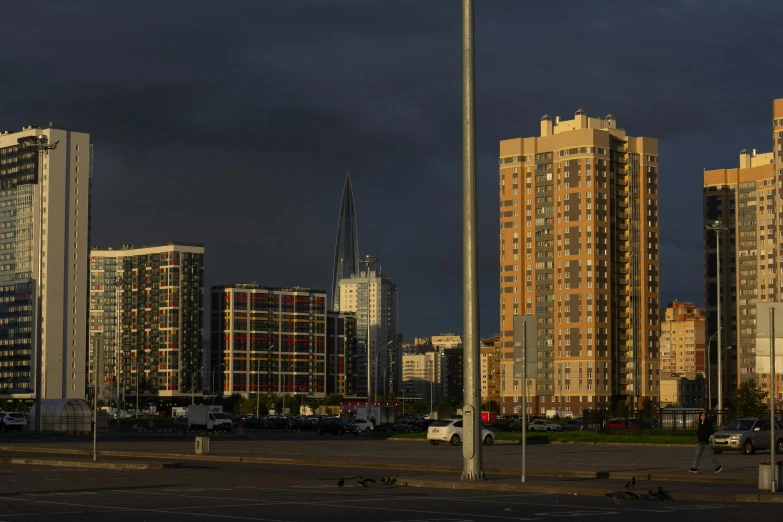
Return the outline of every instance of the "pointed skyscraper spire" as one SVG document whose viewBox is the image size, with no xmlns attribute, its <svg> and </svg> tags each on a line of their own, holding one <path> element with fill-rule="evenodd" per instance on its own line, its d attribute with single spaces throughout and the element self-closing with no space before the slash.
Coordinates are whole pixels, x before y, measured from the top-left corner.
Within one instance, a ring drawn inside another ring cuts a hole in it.
<svg viewBox="0 0 783 522">
<path fill-rule="evenodd" d="M 332 309 L 336 311 L 340 311 L 339 284 L 341 279 L 349 278 L 353 275 L 360 272 L 359 262 L 358 235 L 350 172 L 347 172 L 341 201 L 336 242 L 333 276 L 332 296 L 333 300 Z"/>
</svg>

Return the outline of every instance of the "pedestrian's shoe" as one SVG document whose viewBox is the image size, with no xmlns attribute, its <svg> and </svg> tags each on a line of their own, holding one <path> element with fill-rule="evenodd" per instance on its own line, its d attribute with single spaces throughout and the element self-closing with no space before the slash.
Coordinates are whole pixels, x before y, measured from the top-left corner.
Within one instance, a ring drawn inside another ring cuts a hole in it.
<svg viewBox="0 0 783 522">
<path fill-rule="evenodd" d="M 691 468 L 687 470 L 691 473 L 696 473 L 698 472 L 696 468 Z"/>
<path fill-rule="evenodd" d="M 716 467 L 714 472 L 716 473 L 716 474 L 721 472 L 723 468 L 722 469 L 722 465 L 720 465 Z"/>
</svg>

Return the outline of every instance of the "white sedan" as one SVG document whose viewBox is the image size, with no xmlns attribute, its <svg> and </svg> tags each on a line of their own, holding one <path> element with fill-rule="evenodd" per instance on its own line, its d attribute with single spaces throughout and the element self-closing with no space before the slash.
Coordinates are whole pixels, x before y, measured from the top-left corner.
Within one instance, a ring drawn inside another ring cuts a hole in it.
<svg viewBox="0 0 783 522">
<path fill-rule="evenodd" d="M 561 425 L 557 424 L 549 420 L 539 419 L 537 420 L 533 420 L 528 426 L 528 431 L 563 431 L 563 427 Z"/>
<path fill-rule="evenodd" d="M 443 442 L 448 442 L 452 445 L 459 445 L 463 437 L 463 419 L 447 419 L 433 423 L 428 429 L 427 438 L 433 446 Z M 492 444 L 495 440 L 495 434 L 482 424 L 481 429 L 481 439 L 484 444 Z"/>
<path fill-rule="evenodd" d="M 352 422 L 357 428 L 359 432 L 368 432 L 373 430 L 374 428 L 373 424 L 367 420 L 356 418 Z"/>
</svg>

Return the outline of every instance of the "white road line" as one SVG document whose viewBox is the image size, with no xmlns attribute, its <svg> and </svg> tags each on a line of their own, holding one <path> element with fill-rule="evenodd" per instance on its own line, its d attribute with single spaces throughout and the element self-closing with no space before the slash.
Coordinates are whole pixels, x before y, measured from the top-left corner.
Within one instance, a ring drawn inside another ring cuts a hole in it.
<svg viewBox="0 0 783 522">
<path fill-rule="evenodd" d="M 107 506 L 99 506 L 91 505 L 49 501 L 4 497 L 0 497 L 0 500 L 19 501 L 41 504 L 89 508 L 103 511 L 110 508 Z M 224 515 L 207 514 L 197 513 L 182 513 L 201 517 L 218 518 L 240 520 L 248 520 L 262 522 L 294 522 L 286 520 Z M 164 514 L 181 514 L 179 513 L 173 513 L 167 509 L 124 508 L 120 507 L 113 507 L 112 509 L 118 512 L 146 512 Z"/>
</svg>

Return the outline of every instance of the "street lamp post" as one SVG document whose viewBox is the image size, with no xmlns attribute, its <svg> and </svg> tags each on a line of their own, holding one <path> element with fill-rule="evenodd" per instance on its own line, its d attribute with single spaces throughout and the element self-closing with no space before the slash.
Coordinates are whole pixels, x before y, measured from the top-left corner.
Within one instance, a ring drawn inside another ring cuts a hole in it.
<svg viewBox="0 0 783 522">
<path fill-rule="evenodd" d="M 36 325 L 35 360 L 35 405 L 36 409 L 35 430 L 40 432 L 42 424 L 42 399 L 44 394 L 42 388 L 42 368 L 43 348 L 42 344 L 43 316 L 43 286 L 42 282 L 43 266 L 43 202 L 43 180 L 39 178 L 38 182 L 39 190 L 39 203 L 38 207 L 39 223 L 39 231 L 38 270 L 35 288 Z M 43 156 L 48 155 L 50 151 L 56 149 L 59 141 L 49 144 L 45 135 L 39 135 L 34 142 L 25 140 L 20 144 L 20 148 L 35 151 L 38 155 L 38 170 L 37 174 L 42 179 L 43 166 Z"/>
<path fill-rule="evenodd" d="M 370 268 L 372 264 L 377 262 L 377 258 L 373 258 L 371 255 L 367 255 L 361 263 L 365 264 L 367 272 L 367 289 L 366 296 L 367 300 L 366 317 L 366 326 L 367 330 L 366 334 L 367 350 L 367 410 L 366 414 L 368 423 L 370 418 L 370 409 L 371 399 L 370 395 L 371 389 L 371 370 L 372 356 L 370 336 L 371 331 L 370 304 L 370 297 L 371 277 Z"/>
<path fill-rule="evenodd" d="M 137 348 L 136 361 L 136 378 L 135 391 L 136 399 L 135 418 L 138 419 L 139 413 L 139 383 L 140 377 L 139 362 L 143 354 L 144 350 L 142 349 L 140 354 Z M 150 322 L 150 328 L 154 328 L 157 329 L 159 323 L 156 321 L 152 321 L 154 322 Z M 147 331 L 145 328 L 145 335 Z"/>
<path fill-rule="evenodd" d="M 285 390 L 281 390 L 283 391 L 283 401 L 282 412 L 284 416 L 285 414 L 285 405 L 286 397 Z M 287 372 L 291 371 L 294 367 L 297 361 L 293 361 L 286 371 Z M 284 383 L 284 379 L 283 377 L 283 381 Z"/>
<path fill-rule="evenodd" d="M 215 397 L 216 393 L 215 386 L 215 379 L 216 371 L 220 368 L 225 366 L 225 363 L 221 363 L 221 364 L 212 369 L 212 387 L 211 391 L 212 395 L 212 403 L 214 406 L 215 402 Z"/>
<path fill-rule="evenodd" d="M 716 233 L 716 284 L 717 306 L 717 328 L 718 348 L 717 352 L 718 360 L 718 366 L 717 370 L 718 376 L 718 425 L 722 425 L 723 396 L 722 383 L 722 337 L 721 332 L 722 328 L 721 324 L 722 320 L 721 293 L 721 261 L 720 248 L 722 240 L 722 232 L 729 229 L 721 221 L 717 220 L 705 228 Z"/>
<path fill-rule="evenodd" d="M 120 318 L 121 309 L 119 295 L 119 284 L 128 284 L 132 279 L 131 274 L 124 274 L 110 279 L 114 284 L 115 306 L 115 327 L 116 347 L 115 354 L 116 358 L 115 377 L 117 381 L 117 399 L 116 403 L 117 409 L 117 427 L 120 428 L 121 418 L 121 374 L 122 350 L 121 346 L 122 336 Z"/>
<path fill-rule="evenodd" d="M 257 394 L 256 401 L 256 418 L 260 417 L 259 416 L 260 410 L 260 373 L 257 366 L 256 373 L 256 396 Z M 275 344 L 271 344 L 266 351 L 271 351 L 275 346 Z"/>
<path fill-rule="evenodd" d="M 191 383 L 191 404 L 194 405 L 195 403 L 195 393 L 196 385 L 195 380 L 195 376 L 192 372 Z M 203 371 L 204 367 L 203 365 L 197 370 L 196 370 L 195 374 L 197 374 L 202 371 Z M 202 396 L 203 394 L 203 385 L 202 387 Z"/>
<path fill-rule="evenodd" d="M 711 349 L 711 343 L 712 341 L 718 333 L 717 330 L 710 338 L 707 344 L 706 355 L 707 376 L 708 396 L 708 409 L 712 410 L 712 401 L 711 378 L 711 359 L 710 355 Z"/>
</svg>

